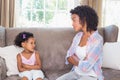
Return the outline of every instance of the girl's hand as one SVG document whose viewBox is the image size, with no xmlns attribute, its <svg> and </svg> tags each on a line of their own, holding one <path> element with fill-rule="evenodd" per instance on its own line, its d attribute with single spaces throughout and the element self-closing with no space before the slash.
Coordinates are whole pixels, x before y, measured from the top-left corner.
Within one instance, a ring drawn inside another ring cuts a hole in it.
<svg viewBox="0 0 120 80">
<path fill-rule="evenodd" d="M 22 64 L 23 68 L 29 68 L 30 65 L 24 64 Z"/>
</svg>

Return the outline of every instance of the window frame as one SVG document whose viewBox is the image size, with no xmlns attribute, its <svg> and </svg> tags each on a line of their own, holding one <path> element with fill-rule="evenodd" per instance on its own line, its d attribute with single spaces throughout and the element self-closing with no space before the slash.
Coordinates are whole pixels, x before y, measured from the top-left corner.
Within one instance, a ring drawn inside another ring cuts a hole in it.
<svg viewBox="0 0 120 80">
<path fill-rule="evenodd" d="M 78 5 L 79 1 L 80 0 L 73 0 L 74 3 L 71 5 L 74 6 L 70 8 L 71 4 L 72 3 L 68 4 L 70 3 L 67 3 L 67 9 L 65 10 L 58 10 L 58 0 L 56 0 L 56 3 L 55 10 L 46 9 L 45 7 L 46 3 L 45 5 L 46 1 L 45 3 L 46 0 L 44 0 L 44 5 L 43 9 L 39 9 L 38 11 L 38 9 L 34 9 L 31 7 L 30 9 L 26 9 L 27 12 L 27 10 L 30 11 L 34 12 L 39 11 L 43 11 L 43 20 L 41 24 L 42 25 L 36 25 L 36 27 L 38 27 L 44 27 L 42 26 L 47 27 L 52 25 L 46 24 L 46 16 L 47 12 L 46 14 L 47 11 L 52 12 L 56 15 L 58 13 L 63 13 L 69 16 L 70 16 L 70 12 L 69 14 L 70 9 L 71 9 Z M 24 7 L 21 8 L 19 7 L 19 12 L 18 10 L 19 13 L 17 14 L 17 19 L 20 19 L 16 22 L 16 26 L 19 27 L 35 27 L 35 26 L 30 25 L 32 24 L 34 20 L 32 18 L 32 12 L 30 15 L 30 22 L 28 23 L 24 23 L 25 25 L 25 26 L 20 23 L 21 22 L 23 21 L 24 22 L 24 20 L 23 20 L 20 18 L 20 14 L 18 14 L 21 13 L 22 14 L 21 12 L 24 11 Z M 67 0 L 65 1 L 69 2 L 71 1 Z M 70 27 L 72 26 L 68 26 L 66 27 Z M 32 0 L 31 3 L 32 5 Z M 19 6 L 20 6 L 21 5 L 17 5 Z M 37 24 L 36 22 L 35 24 Z M 16 1 L 17 1 L 18 0 L 16 0 Z M 27 21 L 25 21 L 25 22 L 26 22 Z M 71 25 L 71 22 L 70 23 Z M 33 25 L 34 25 L 34 24 L 33 23 Z M 58 25 L 57 24 L 57 26 L 58 26 Z M 64 25 L 63 24 L 63 26 L 64 26 Z"/>
</svg>

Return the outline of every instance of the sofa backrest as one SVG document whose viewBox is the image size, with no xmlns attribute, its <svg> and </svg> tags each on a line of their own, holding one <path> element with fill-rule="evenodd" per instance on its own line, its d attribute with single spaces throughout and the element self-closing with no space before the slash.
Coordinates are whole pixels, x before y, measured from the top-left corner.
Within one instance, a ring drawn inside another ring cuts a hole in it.
<svg viewBox="0 0 120 80">
<path fill-rule="evenodd" d="M 65 28 L 67 29 L 56 28 L 52 29 L 48 28 L 50 29 L 42 28 L 9 28 L 11 29 L 6 29 L 6 45 L 10 45 L 13 44 L 15 37 L 19 32 L 26 31 L 31 32 L 33 33 L 35 38 L 36 38 L 36 48 L 40 53 L 41 58 L 42 62 L 43 70 L 47 71 L 51 70 L 54 71 L 54 69 L 58 69 L 59 70 L 64 69 L 69 67 L 65 66 L 65 58 L 64 60 L 67 51 L 72 42 L 73 36 L 74 38 L 75 33 L 72 28 Z M 58 65 L 62 64 L 61 65 L 61 66 Z"/>
<path fill-rule="evenodd" d="M 48 28 L 11 28 L 3 29 L 5 28 L 0 28 L 0 48 L 1 46 L 5 46 L 9 45 L 14 44 L 14 40 L 16 35 L 20 32 L 25 31 L 31 32 L 33 33 L 35 38 L 36 38 L 36 48 L 40 53 L 41 58 L 43 67 L 43 70 L 47 70 L 47 71 L 51 70 L 55 70 L 57 71 L 62 70 L 69 69 L 72 67 L 70 66 L 66 66 L 65 63 L 65 59 L 66 53 L 72 42 L 73 38 L 74 37 L 76 33 L 74 32 L 72 28 L 56 28 L 52 29 Z M 101 28 L 98 29 L 99 33 L 103 36 L 104 40 L 104 42 L 115 42 L 117 41 L 118 33 L 118 27 L 114 25 L 112 25 L 107 27 Z"/>
</svg>

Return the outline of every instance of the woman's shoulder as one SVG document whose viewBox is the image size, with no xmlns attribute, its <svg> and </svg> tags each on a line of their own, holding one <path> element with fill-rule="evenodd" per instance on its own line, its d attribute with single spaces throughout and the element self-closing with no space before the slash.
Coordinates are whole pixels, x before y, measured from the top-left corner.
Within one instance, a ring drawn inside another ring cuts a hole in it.
<svg viewBox="0 0 120 80">
<path fill-rule="evenodd" d="M 75 35 L 80 36 L 84 33 L 81 31 L 80 31 Z"/>
<path fill-rule="evenodd" d="M 95 38 L 98 40 L 103 40 L 103 38 L 99 33 L 97 30 L 96 33 Z"/>
<path fill-rule="evenodd" d="M 77 32 L 73 39 L 73 42 L 77 42 L 75 41 L 77 40 L 81 37 L 79 36 L 82 36 L 83 33 L 82 32 L 78 32 L 78 34 Z"/>
<path fill-rule="evenodd" d="M 91 39 L 96 43 L 102 43 L 103 45 L 103 37 L 98 33 L 100 32 L 96 31 L 95 32 Z"/>
<path fill-rule="evenodd" d="M 76 33 L 75 37 L 77 37 L 82 36 L 83 32 L 80 32 Z"/>
</svg>

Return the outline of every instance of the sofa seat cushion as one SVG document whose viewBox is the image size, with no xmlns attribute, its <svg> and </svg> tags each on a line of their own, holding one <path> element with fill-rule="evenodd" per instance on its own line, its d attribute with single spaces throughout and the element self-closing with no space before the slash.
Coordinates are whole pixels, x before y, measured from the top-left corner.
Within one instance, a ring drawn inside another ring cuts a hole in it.
<svg viewBox="0 0 120 80">
<path fill-rule="evenodd" d="M 120 80 L 120 71 L 118 70 L 111 69 L 107 68 L 103 68 L 103 74 L 105 79 L 103 80 Z"/>
<path fill-rule="evenodd" d="M 46 71 L 45 73 L 46 77 L 50 80 L 56 80 L 57 78 L 70 71 L 71 70 L 65 69 L 67 70 L 54 71 Z"/>
<path fill-rule="evenodd" d="M 21 78 L 17 75 L 13 75 L 15 76 L 10 76 L 3 80 L 21 80 Z M 44 78 L 44 80 L 49 80 L 46 78 Z"/>
<path fill-rule="evenodd" d="M 17 75 L 12 76 L 6 77 L 7 78 L 3 80 L 21 80 L 21 78 Z"/>
</svg>

